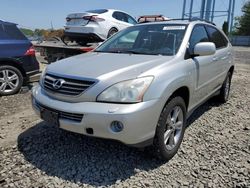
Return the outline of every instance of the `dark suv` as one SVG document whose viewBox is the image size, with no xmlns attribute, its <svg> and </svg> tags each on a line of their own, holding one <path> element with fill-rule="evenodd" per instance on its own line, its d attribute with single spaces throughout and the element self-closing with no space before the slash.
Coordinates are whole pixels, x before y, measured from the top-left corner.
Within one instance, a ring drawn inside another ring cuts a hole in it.
<svg viewBox="0 0 250 188">
<path fill-rule="evenodd" d="M 0 19 L 0 96 L 7 95 L 15 94 L 19 91 L 23 84 L 25 84 L 29 81 L 31 77 L 39 72 L 39 64 L 35 56 L 35 52 L 34 48 L 32 44 L 17 27 L 16 24 L 2 21 Z"/>
</svg>

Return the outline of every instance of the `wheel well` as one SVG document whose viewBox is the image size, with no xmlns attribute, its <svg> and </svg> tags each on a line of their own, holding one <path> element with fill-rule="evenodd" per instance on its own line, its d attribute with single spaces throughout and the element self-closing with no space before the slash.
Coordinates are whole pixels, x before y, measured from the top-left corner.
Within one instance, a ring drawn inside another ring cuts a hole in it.
<svg viewBox="0 0 250 188">
<path fill-rule="evenodd" d="M 234 66 L 231 66 L 229 70 L 229 71 L 231 74 L 232 77 L 234 70 Z"/>
<path fill-rule="evenodd" d="M 15 61 L 7 60 L 0 60 L 0 66 L 3 65 L 7 65 L 12 66 L 16 68 L 22 73 L 23 77 L 27 77 L 26 76 L 25 70 L 21 67 L 23 66 L 21 66 L 17 63 Z"/>
<path fill-rule="evenodd" d="M 119 30 L 115 27 L 112 27 L 109 31 L 113 29 L 115 29 L 117 31 Z"/>
<path fill-rule="evenodd" d="M 173 93 L 170 97 L 170 99 L 174 97 L 178 96 L 182 97 L 186 105 L 187 110 L 188 109 L 190 94 L 188 87 L 184 86 L 180 88 L 173 92 Z"/>
</svg>

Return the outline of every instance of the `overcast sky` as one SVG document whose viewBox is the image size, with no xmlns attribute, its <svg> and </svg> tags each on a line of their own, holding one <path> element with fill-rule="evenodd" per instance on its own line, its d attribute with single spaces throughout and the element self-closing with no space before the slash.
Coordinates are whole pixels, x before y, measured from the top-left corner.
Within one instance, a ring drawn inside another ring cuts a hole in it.
<svg viewBox="0 0 250 188">
<path fill-rule="evenodd" d="M 20 27 L 24 27 L 32 29 L 39 28 L 50 28 L 52 21 L 54 28 L 63 28 L 67 14 L 72 13 L 79 12 L 83 12 L 87 10 L 102 8 L 106 8 L 119 9 L 127 12 L 131 14 L 132 16 L 137 17 L 140 15 L 151 14 L 162 14 L 168 17 L 175 18 L 180 18 L 182 13 L 182 8 L 183 0 L 41 0 L 43 1 L 35 0 L 1 0 L 0 11 L 0 19 L 3 20 L 17 23 Z M 226 10 L 228 6 L 228 0 L 217 0 L 217 5 L 216 3 L 217 10 Z M 241 10 L 242 4 L 247 0 L 236 0 L 235 15 L 237 16 L 241 15 Z M 198 11 L 200 4 L 201 0 L 194 0 L 194 11 Z M 215 19 L 215 23 L 221 25 L 226 18 L 224 17 Z M 190 0 L 187 0 L 189 5 Z"/>
</svg>

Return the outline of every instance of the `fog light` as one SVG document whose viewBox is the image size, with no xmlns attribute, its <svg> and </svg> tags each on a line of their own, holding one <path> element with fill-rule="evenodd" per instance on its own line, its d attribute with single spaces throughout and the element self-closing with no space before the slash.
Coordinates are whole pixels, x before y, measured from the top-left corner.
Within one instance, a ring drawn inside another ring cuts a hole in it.
<svg viewBox="0 0 250 188">
<path fill-rule="evenodd" d="M 121 132 L 122 131 L 124 127 L 122 123 L 118 121 L 113 121 L 110 126 L 111 130 L 114 132 Z"/>
</svg>

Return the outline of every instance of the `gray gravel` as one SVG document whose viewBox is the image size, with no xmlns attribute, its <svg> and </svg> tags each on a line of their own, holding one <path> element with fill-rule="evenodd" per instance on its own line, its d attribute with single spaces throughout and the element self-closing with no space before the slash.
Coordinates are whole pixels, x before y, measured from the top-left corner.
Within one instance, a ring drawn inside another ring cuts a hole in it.
<svg viewBox="0 0 250 188">
<path fill-rule="evenodd" d="M 250 75 L 249 48 L 236 48 L 235 59 L 237 64 L 233 82 L 231 97 L 228 103 L 221 105 L 211 100 L 199 108 L 191 117 L 188 122 L 188 127 L 185 134 L 184 140 L 178 153 L 169 163 L 163 163 L 154 158 L 147 152 L 143 152 L 113 141 L 86 137 L 81 135 L 71 133 L 52 127 L 41 121 L 33 112 L 30 105 L 30 92 L 13 96 L 0 98 L 0 187 L 104 187 L 108 186 L 115 187 L 237 187 L 250 187 Z"/>
</svg>

